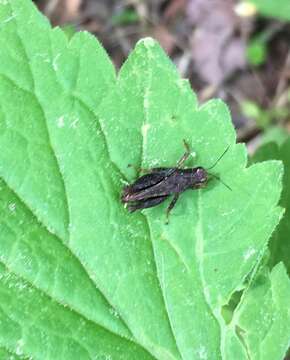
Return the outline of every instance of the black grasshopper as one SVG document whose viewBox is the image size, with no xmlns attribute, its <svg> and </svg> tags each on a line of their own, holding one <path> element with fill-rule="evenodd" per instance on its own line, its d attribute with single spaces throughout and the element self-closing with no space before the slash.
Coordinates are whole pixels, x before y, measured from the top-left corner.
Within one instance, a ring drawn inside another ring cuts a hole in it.
<svg viewBox="0 0 290 360">
<path fill-rule="evenodd" d="M 166 200 L 169 196 L 174 195 L 168 207 L 166 214 L 168 223 L 169 214 L 175 205 L 181 193 L 189 189 L 198 189 L 206 186 L 210 178 L 213 177 L 221 181 L 219 177 L 213 174 L 208 173 L 208 170 L 212 169 L 226 153 L 229 148 L 229 146 L 210 168 L 206 169 L 202 167 L 188 168 L 181 168 L 190 155 L 190 150 L 188 145 L 184 140 L 184 144 L 186 151 L 177 163 L 176 167 L 170 168 L 156 168 L 150 169 L 148 173 L 140 177 L 133 183 L 124 187 L 121 198 L 122 202 L 126 204 L 127 209 L 131 212 L 156 206 Z M 222 183 L 231 190 L 223 181 Z"/>
</svg>

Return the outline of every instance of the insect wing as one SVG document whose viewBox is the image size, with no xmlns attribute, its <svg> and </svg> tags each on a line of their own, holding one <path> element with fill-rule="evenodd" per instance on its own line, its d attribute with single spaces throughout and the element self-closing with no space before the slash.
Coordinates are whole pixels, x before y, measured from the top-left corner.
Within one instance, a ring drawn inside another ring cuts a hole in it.
<svg viewBox="0 0 290 360">
<path fill-rule="evenodd" d="M 147 189 L 161 182 L 165 178 L 167 174 L 170 169 L 164 168 L 157 168 L 159 169 L 154 169 L 149 173 L 144 175 L 137 179 L 134 183 L 130 185 L 125 187 L 123 190 L 122 198 L 125 202 L 137 200 L 136 198 L 135 200 L 135 195 L 139 193 L 139 192 Z"/>
<path fill-rule="evenodd" d="M 155 185 L 164 179 L 168 172 L 168 169 L 161 168 L 159 169 L 154 169 L 149 173 L 142 176 L 135 181 L 131 186 L 131 187 L 134 192 L 137 191 L 143 190 L 154 185 Z"/>
<path fill-rule="evenodd" d="M 170 179 L 166 177 L 162 177 L 164 178 L 154 185 L 144 188 L 143 190 L 137 191 L 133 193 L 129 192 L 128 195 L 125 196 L 124 200 L 125 202 L 132 201 L 138 201 L 157 197 L 170 195 L 172 193 L 171 188 L 168 188 L 168 179 Z"/>
<path fill-rule="evenodd" d="M 129 204 L 127 208 L 130 212 L 133 212 L 137 210 L 153 207 L 158 205 L 167 199 L 168 196 L 162 196 L 160 197 L 151 198 L 147 199 L 138 201 L 134 203 L 134 202 Z"/>
</svg>

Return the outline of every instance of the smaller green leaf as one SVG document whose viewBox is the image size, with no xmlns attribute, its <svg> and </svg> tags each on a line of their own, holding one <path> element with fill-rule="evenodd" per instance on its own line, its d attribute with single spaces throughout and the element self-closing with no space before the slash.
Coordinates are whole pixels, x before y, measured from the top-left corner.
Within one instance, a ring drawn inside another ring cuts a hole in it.
<svg viewBox="0 0 290 360">
<path fill-rule="evenodd" d="M 257 149 L 254 155 L 250 158 L 251 163 L 255 163 L 262 162 L 268 160 L 278 160 L 279 158 L 279 145 L 274 142 L 268 142 L 264 144 L 259 148 Z"/>
<path fill-rule="evenodd" d="M 135 10 L 125 10 L 121 12 L 112 16 L 111 21 L 113 25 L 124 25 L 134 23 L 138 21 L 139 19 L 139 17 Z"/>
<path fill-rule="evenodd" d="M 265 111 L 261 108 L 260 108 L 258 104 L 252 101 L 246 100 L 248 101 L 243 101 L 241 104 L 241 109 L 244 115 L 249 118 L 255 120 L 256 123 L 259 128 L 267 128 L 271 122 L 271 118 L 269 112 Z"/>
<path fill-rule="evenodd" d="M 245 295 L 240 307 L 236 313 L 233 320 L 233 324 L 239 337 L 244 343 L 247 350 L 248 358 L 252 360 L 275 360 L 282 359 L 288 349 L 290 337 L 290 314 L 289 310 L 290 288 L 290 283 L 284 266 L 281 263 L 274 267 L 270 274 L 266 269 L 261 272 Z"/>
<path fill-rule="evenodd" d="M 241 109 L 244 115 L 251 118 L 256 119 L 261 116 L 261 109 L 258 105 L 258 104 L 252 101 L 251 101 L 246 100 L 241 103 Z"/>
<path fill-rule="evenodd" d="M 262 137 L 261 141 L 263 145 L 267 143 L 273 142 L 280 146 L 288 139 L 289 135 L 289 134 L 285 129 L 285 128 L 278 126 L 270 126 L 272 127 L 268 127 L 262 135 Z"/>
<path fill-rule="evenodd" d="M 70 40 L 77 31 L 77 30 L 75 26 L 71 24 L 67 24 L 63 26 L 62 25 L 62 29 L 64 33 L 67 37 Z"/>
<path fill-rule="evenodd" d="M 276 143 L 268 143 L 260 147 L 256 152 L 252 158 L 252 162 L 260 162 L 272 159 L 281 160 L 283 161 L 284 166 L 283 189 L 280 201 L 280 205 L 286 210 L 283 218 L 274 232 L 269 245 L 271 253 L 270 258 L 270 265 L 273 266 L 280 261 L 283 261 L 290 275 L 290 191 L 289 187 L 290 179 L 290 138 L 279 147 Z M 277 181 L 274 178 L 273 181 Z"/>
<path fill-rule="evenodd" d="M 257 8 L 259 12 L 263 15 L 280 19 L 288 21 L 290 21 L 290 4 L 289 0 L 278 0 L 280 1 L 274 0 L 250 0 L 250 2 L 254 4 Z"/>
<path fill-rule="evenodd" d="M 267 56 L 267 49 L 264 43 L 263 42 L 255 41 L 251 41 L 247 47 L 246 52 L 247 58 L 250 64 L 254 66 L 258 66 L 264 64 Z"/>
</svg>

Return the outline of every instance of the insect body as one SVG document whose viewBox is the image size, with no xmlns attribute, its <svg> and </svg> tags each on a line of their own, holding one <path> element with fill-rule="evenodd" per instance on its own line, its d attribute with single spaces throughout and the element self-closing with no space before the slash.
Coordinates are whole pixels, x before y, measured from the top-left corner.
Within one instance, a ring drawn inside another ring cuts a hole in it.
<svg viewBox="0 0 290 360">
<path fill-rule="evenodd" d="M 181 167 L 190 155 L 189 145 L 184 141 L 184 145 L 186 149 L 185 153 L 177 163 L 176 167 L 170 168 L 153 168 L 146 174 L 137 179 L 134 183 L 123 188 L 123 192 L 121 198 L 123 203 L 127 204 L 127 209 L 131 212 L 138 210 L 156 206 L 166 200 L 169 196 L 174 195 L 167 209 L 167 221 L 170 211 L 172 210 L 176 203 L 180 194 L 188 189 L 197 189 L 205 186 L 210 178 L 209 175 L 219 179 L 216 175 L 209 174 L 205 168 L 199 167 L 184 169 Z M 211 168 L 213 168 L 226 152 L 228 148 L 223 153 Z"/>
</svg>

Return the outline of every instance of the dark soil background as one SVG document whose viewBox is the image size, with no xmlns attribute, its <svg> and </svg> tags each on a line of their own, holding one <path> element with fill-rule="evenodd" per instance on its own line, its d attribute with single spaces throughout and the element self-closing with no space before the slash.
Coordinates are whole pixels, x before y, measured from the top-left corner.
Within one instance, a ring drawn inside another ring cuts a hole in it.
<svg viewBox="0 0 290 360">
<path fill-rule="evenodd" d="M 237 129 L 239 141 L 247 142 L 250 153 L 261 143 L 269 130 L 278 127 L 284 133 L 289 131 L 290 105 L 289 81 L 290 77 L 290 24 L 273 18 L 265 18 L 250 9 L 242 9 L 238 2 L 233 0 L 108 0 L 39 0 L 35 2 L 39 8 L 50 20 L 54 26 L 62 26 L 69 33 L 81 30 L 86 30 L 94 34 L 101 42 L 113 60 L 117 68 L 121 66 L 136 42 L 141 38 L 151 36 L 158 40 L 169 56 L 175 63 L 182 77 L 189 78 L 193 89 L 197 92 L 200 102 L 204 102 L 213 97 L 222 98 L 230 107 L 234 124 Z M 250 47 L 256 39 L 262 39 L 264 51 L 260 48 L 252 50 L 251 60 L 247 55 Z"/>
</svg>

